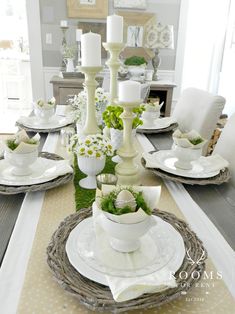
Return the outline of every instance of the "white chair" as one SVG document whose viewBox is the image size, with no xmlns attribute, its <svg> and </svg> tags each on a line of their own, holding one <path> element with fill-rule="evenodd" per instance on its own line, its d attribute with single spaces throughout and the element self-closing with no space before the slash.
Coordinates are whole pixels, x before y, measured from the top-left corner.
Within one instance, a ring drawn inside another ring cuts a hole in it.
<svg viewBox="0 0 235 314">
<path fill-rule="evenodd" d="M 208 92 L 199 89 L 193 88 L 189 88 L 184 90 L 179 100 L 176 105 L 172 116 L 175 118 L 179 125 L 180 131 L 187 132 L 193 129 L 200 133 L 201 136 L 208 140 L 208 145 L 215 128 L 220 116 L 222 113 L 226 100 L 221 96 L 214 95 Z M 207 147 L 205 147 L 205 152 Z"/>
<path fill-rule="evenodd" d="M 213 152 L 213 154 L 217 154 L 216 153 L 220 155 L 229 162 L 229 168 L 231 172 L 232 176 L 231 181 L 232 184 L 235 188 L 235 141 L 234 137 L 235 133 L 235 114 L 233 114 L 229 119 L 224 128 L 220 136 Z"/>
</svg>

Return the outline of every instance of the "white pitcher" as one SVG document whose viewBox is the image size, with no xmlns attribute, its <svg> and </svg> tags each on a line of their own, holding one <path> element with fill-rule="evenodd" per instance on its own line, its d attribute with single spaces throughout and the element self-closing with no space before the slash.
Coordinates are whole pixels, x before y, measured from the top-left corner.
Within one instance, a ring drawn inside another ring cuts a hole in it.
<svg viewBox="0 0 235 314">
<path fill-rule="evenodd" d="M 73 58 L 65 58 L 64 61 L 66 65 L 66 72 L 74 72 L 74 67 Z"/>
</svg>

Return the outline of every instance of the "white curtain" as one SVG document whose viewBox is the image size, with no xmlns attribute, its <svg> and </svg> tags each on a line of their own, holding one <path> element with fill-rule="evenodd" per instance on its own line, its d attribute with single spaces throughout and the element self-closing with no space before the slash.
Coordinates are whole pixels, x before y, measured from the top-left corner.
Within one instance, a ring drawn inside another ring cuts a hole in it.
<svg viewBox="0 0 235 314">
<path fill-rule="evenodd" d="M 181 91 L 188 87 L 194 87 L 209 91 L 213 93 L 218 93 L 219 75 L 223 53 L 224 42 L 228 12 L 229 8 L 230 0 L 180 0 L 183 2 L 187 1 L 187 8 L 182 12 L 180 18 L 184 21 L 179 30 L 179 36 L 181 36 L 180 31 L 184 32 L 184 50 L 182 54 L 182 47 L 181 50 L 181 55 L 177 57 L 182 58 L 181 63 Z"/>
<path fill-rule="evenodd" d="M 224 112 L 230 116 L 235 112 L 235 101 L 234 84 L 235 62 L 235 1 L 233 0 L 231 1 L 229 17 L 227 27 L 225 46 L 223 58 L 221 74 L 220 73 L 219 93 L 225 96 L 226 100 L 226 104 L 225 107 Z"/>
</svg>

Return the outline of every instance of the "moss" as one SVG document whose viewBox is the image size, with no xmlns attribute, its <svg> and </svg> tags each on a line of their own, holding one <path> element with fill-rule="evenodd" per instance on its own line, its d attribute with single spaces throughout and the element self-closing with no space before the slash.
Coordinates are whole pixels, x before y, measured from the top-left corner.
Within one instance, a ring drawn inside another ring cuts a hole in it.
<svg viewBox="0 0 235 314">
<path fill-rule="evenodd" d="M 124 63 L 125 65 L 130 66 L 139 66 L 143 64 L 147 64 L 147 62 L 144 57 L 137 56 L 133 56 L 128 58 L 127 58 Z"/>
<path fill-rule="evenodd" d="M 188 140 L 194 145 L 197 145 L 203 142 L 203 139 L 199 137 L 197 138 Z"/>
<path fill-rule="evenodd" d="M 74 178 L 75 196 L 76 209 L 77 211 L 81 209 L 82 208 L 86 208 L 91 206 L 95 198 L 95 194 L 96 190 L 94 189 L 85 189 L 80 187 L 79 185 L 79 181 L 84 178 L 86 177 L 86 175 L 82 173 L 78 167 L 77 163 L 77 159 L 75 155 L 74 162 L 74 168 L 75 174 Z M 115 166 L 116 164 L 110 159 L 113 157 L 106 157 L 106 162 L 104 170 L 101 172 L 105 173 L 109 173 L 114 174 L 115 172 Z"/>
</svg>

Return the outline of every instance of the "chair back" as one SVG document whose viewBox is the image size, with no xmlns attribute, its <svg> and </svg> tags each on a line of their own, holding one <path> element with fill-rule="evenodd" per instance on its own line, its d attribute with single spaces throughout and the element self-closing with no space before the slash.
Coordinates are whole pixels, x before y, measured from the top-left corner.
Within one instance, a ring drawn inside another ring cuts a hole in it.
<svg viewBox="0 0 235 314">
<path fill-rule="evenodd" d="M 226 124 L 220 136 L 213 152 L 213 154 L 217 154 L 216 153 L 220 155 L 229 162 L 229 168 L 231 172 L 232 176 L 231 181 L 232 184 L 235 188 L 235 138 L 234 140 L 235 132 L 235 112 L 229 119 Z"/>
<path fill-rule="evenodd" d="M 173 116 L 178 123 L 180 130 L 184 132 L 188 132 L 193 129 L 200 133 L 201 136 L 208 140 L 208 145 L 211 138 L 216 127 L 216 125 L 223 110 L 226 101 L 224 97 L 220 96 L 214 95 L 206 91 L 194 88 L 189 88 L 184 90 L 178 102 L 177 103 L 173 112 Z"/>
</svg>

